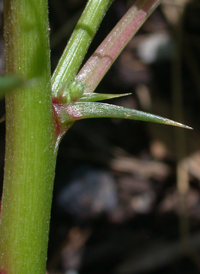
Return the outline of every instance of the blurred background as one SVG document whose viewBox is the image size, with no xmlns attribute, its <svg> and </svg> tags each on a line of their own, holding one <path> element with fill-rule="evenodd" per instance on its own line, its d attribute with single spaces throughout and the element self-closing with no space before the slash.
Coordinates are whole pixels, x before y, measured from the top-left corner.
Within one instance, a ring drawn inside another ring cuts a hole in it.
<svg viewBox="0 0 200 274">
<path fill-rule="evenodd" d="M 152 113 L 179 121 L 193 127 L 194 131 L 141 122 L 116 119 L 93 119 L 76 122 L 63 139 L 59 149 L 53 200 L 48 257 L 48 274 L 167 274 L 196 274 L 200 272 L 200 125 L 200 0 L 163 0 L 161 5 L 152 15 L 124 50 L 99 86 L 96 92 L 111 93 L 133 93 L 128 97 L 114 99 L 111 103 Z M 86 3 L 86 0 L 49 0 L 52 72 L 56 65 L 75 25 Z M 115 0 L 104 20 L 88 52 L 87 59 L 134 2 L 133 0 Z M 0 0 L 0 73 L 4 74 L 3 35 L 3 1 Z M 5 138 L 5 123 L 0 123 L 0 181 L 2 186 Z M 0 101 L 0 116 L 5 115 L 4 102 Z"/>
</svg>

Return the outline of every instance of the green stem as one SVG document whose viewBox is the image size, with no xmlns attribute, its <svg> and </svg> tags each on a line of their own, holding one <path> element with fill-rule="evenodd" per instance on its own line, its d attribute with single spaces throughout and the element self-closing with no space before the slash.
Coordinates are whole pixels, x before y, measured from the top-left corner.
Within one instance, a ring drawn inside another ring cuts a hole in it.
<svg viewBox="0 0 200 274">
<path fill-rule="evenodd" d="M 53 96 L 56 97 L 59 89 L 66 81 L 70 82 L 76 75 L 80 67 L 90 45 L 92 40 L 93 39 L 106 12 L 113 1 L 114 0 L 89 0 L 81 17 L 78 22 L 74 31 L 61 57 L 54 73 L 52 77 L 52 88 Z"/>
<path fill-rule="evenodd" d="M 46 0 L 5 0 L 4 5 L 5 13 L 4 17 L 5 21 L 5 47 L 6 53 L 5 57 L 7 74 L 14 74 L 26 79 L 36 78 L 33 85 L 20 88 L 16 92 L 6 95 L 6 145 L 4 182 L 1 217 L 0 238 L 0 273 L 13 274 L 45 274 L 49 225 L 52 193 L 56 156 L 55 145 L 56 139 L 53 115 L 51 94 L 50 61 L 49 36 L 48 29 L 48 9 Z"/>
<path fill-rule="evenodd" d="M 83 67 L 78 74 L 78 78 L 86 88 L 85 87 L 85 92 L 88 93 L 93 92 L 106 73 L 112 65 L 121 52 L 142 25 L 156 8 L 160 4 L 161 0 L 137 0 L 134 4 L 123 17 L 105 39 L 102 43 L 93 54 Z"/>
</svg>

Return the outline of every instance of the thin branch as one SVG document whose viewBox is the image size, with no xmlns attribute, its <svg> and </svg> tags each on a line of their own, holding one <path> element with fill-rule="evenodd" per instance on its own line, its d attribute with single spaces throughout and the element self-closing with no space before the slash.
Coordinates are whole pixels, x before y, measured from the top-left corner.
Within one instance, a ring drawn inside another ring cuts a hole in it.
<svg viewBox="0 0 200 274">
<path fill-rule="evenodd" d="M 155 10 L 158 5 L 160 4 L 161 0 L 138 0 L 128 11 L 97 49 L 83 67 L 78 74 L 78 79 L 84 84 L 85 88 L 85 92 L 89 93 L 94 91 L 99 83 L 121 52 L 132 38 L 141 26 L 147 19 L 151 13 Z"/>
<path fill-rule="evenodd" d="M 54 97 L 58 97 L 57 96 L 58 91 L 67 80 L 68 84 L 71 80 L 73 80 L 79 69 L 85 56 L 90 45 L 94 37 L 105 14 L 108 9 L 113 1 L 114 0 L 89 0 L 81 17 L 78 22 L 74 31 L 61 57 L 52 77 L 52 92 Z"/>
</svg>

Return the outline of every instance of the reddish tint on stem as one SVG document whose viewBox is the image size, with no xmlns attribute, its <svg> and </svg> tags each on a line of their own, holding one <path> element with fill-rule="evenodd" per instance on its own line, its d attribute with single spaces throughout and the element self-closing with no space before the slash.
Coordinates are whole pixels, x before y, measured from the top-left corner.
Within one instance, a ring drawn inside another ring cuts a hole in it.
<svg viewBox="0 0 200 274">
<path fill-rule="evenodd" d="M 62 107 L 63 109 L 63 104 L 60 104 L 57 98 L 55 96 L 52 100 L 53 105 L 54 121 L 55 126 L 56 130 L 56 148 L 57 146 L 64 135 L 71 126 L 73 123 L 72 121 L 67 124 L 67 125 L 62 124 L 60 116 L 61 112 Z"/>
<path fill-rule="evenodd" d="M 57 109 L 60 108 L 58 107 L 62 105 L 58 104 L 58 99 L 54 97 L 52 100 L 53 105 L 54 119 L 56 130 L 56 136 L 57 140 L 60 136 L 62 136 L 64 132 L 64 130 L 61 126 L 59 122 L 58 112 Z"/>
</svg>

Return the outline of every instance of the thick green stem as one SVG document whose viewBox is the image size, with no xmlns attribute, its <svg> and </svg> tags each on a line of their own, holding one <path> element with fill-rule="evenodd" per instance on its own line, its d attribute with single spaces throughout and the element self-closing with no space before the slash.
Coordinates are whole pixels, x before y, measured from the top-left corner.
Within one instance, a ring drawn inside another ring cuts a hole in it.
<svg viewBox="0 0 200 274">
<path fill-rule="evenodd" d="M 15 74 L 26 79 L 36 78 L 31 86 L 20 88 L 15 92 L 6 96 L 6 142 L 5 169 L 0 232 L 0 273 L 13 274 L 45 274 L 49 225 L 51 202 L 56 157 L 55 144 L 56 140 L 51 97 L 50 64 L 49 34 L 48 31 L 48 10 L 46 0 L 4 0 L 5 16 L 5 45 L 6 55 L 5 57 L 7 74 Z"/>
<path fill-rule="evenodd" d="M 53 96 L 56 97 L 59 89 L 66 81 L 70 82 L 76 75 L 80 67 L 90 45 L 92 40 L 93 39 L 106 12 L 113 1 L 114 0 L 89 0 L 81 17 L 78 22 L 74 31 L 66 47 L 55 71 L 52 78 L 52 88 Z"/>
</svg>

